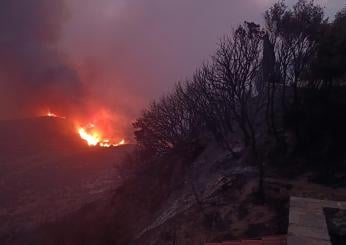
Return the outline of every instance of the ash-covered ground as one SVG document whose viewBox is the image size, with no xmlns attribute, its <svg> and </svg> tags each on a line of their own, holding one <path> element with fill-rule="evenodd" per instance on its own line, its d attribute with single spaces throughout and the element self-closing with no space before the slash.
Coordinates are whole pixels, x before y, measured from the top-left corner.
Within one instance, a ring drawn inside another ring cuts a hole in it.
<svg viewBox="0 0 346 245">
<path fill-rule="evenodd" d="M 94 201 L 111 193 L 127 174 L 122 166 L 124 157 L 131 151 L 131 146 L 124 146 L 108 149 L 88 147 L 77 135 L 67 120 L 56 118 L 38 118 L 34 119 L 0 121 L 0 241 L 7 242 L 14 240 L 42 224 L 56 219 L 76 210 L 87 203 Z"/>
</svg>

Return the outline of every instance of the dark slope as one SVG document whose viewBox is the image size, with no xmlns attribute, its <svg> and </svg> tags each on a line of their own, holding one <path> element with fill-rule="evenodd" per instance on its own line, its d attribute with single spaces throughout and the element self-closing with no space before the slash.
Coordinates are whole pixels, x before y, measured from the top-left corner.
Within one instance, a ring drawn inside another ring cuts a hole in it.
<svg viewBox="0 0 346 245">
<path fill-rule="evenodd" d="M 73 125 L 70 121 L 62 118 L 42 117 L 38 118 L 32 118 L 17 120 L 12 120 L 0 121 L 0 148 L 2 153 L 21 155 L 24 153 L 31 153 L 35 151 L 50 150 L 58 150 L 67 149 L 74 150 L 79 148 L 85 148 L 84 142 L 79 138 Z"/>
<path fill-rule="evenodd" d="M 124 146 L 110 149 L 90 148 L 79 137 L 76 133 L 72 123 L 64 119 L 43 117 L 39 118 L 7 121 L 0 121 L 0 244 L 12 244 L 18 238 L 38 225 L 66 214 L 79 208 L 84 204 L 102 197 L 107 192 L 121 182 L 123 177 L 122 158 L 132 150 L 132 146 Z"/>
</svg>

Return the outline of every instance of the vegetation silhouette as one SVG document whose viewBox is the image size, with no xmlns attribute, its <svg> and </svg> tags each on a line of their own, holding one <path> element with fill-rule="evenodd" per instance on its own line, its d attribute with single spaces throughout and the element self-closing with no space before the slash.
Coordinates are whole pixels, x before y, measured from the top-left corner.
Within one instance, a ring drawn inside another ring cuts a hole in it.
<svg viewBox="0 0 346 245">
<path fill-rule="evenodd" d="M 242 146 L 253 156 L 253 162 L 258 168 L 260 197 L 264 198 L 263 183 L 265 165 L 271 152 L 258 150 L 267 141 L 273 142 L 275 152 L 285 155 L 292 151 L 296 153 L 310 146 L 312 141 L 324 139 L 321 147 L 326 153 L 324 157 L 341 155 L 342 150 L 333 144 L 333 148 L 328 142 L 339 142 L 346 131 L 342 125 L 346 120 L 342 112 L 345 108 L 343 99 L 345 75 L 346 48 L 346 8 L 340 11 L 332 22 L 326 18 L 322 7 L 310 0 L 299 0 L 291 9 L 282 1 L 278 1 L 265 12 L 263 26 L 252 22 L 246 22 L 221 39 L 214 55 L 197 70 L 191 79 L 178 83 L 171 93 L 153 102 L 134 123 L 135 137 L 143 155 L 150 159 L 156 159 L 178 148 L 189 148 L 202 137 L 209 133 L 223 147 L 229 150 L 236 158 L 234 139 L 241 138 Z M 296 141 L 288 141 L 288 135 Z"/>
</svg>

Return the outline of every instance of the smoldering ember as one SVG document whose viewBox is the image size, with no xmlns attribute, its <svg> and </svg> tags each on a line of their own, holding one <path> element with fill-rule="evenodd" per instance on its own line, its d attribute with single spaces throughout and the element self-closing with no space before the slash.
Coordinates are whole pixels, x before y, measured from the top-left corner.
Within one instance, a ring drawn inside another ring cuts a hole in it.
<svg viewBox="0 0 346 245">
<path fill-rule="evenodd" d="M 152 0 L 28 0 L 24 1 L 0 0 L 0 245 L 335 245 L 346 245 L 346 4 L 344 0 L 176 0 L 172 1 Z"/>
</svg>

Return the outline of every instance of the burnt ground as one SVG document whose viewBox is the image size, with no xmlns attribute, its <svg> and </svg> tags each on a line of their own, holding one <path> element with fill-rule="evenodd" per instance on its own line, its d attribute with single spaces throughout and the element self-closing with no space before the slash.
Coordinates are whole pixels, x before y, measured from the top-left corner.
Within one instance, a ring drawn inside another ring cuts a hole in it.
<svg viewBox="0 0 346 245">
<path fill-rule="evenodd" d="M 102 198 L 120 183 L 126 174 L 121 166 L 122 160 L 131 149 L 131 145 L 110 149 L 93 149 L 86 146 L 75 133 L 72 126 L 66 120 L 51 118 L 39 118 L 11 121 L 0 121 L 0 128 L 0 244 L 14 244 L 17 239 L 24 239 L 25 235 L 40 225 L 66 215 L 78 209 L 86 204 Z"/>
<path fill-rule="evenodd" d="M 324 212 L 326 216 L 327 223 L 330 237 L 333 245 L 342 245 L 346 244 L 346 210 L 337 209 L 331 208 L 326 208 L 325 207 Z"/>
<path fill-rule="evenodd" d="M 268 192 L 268 198 L 265 204 L 256 202 L 256 174 L 253 166 L 244 166 L 241 160 L 235 160 L 226 152 L 212 144 L 194 159 L 184 160 L 181 154 L 173 154 L 162 161 L 143 167 L 134 177 L 129 179 L 121 185 L 110 199 L 92 203 L 82 209 L 55 222 L 44 224 L 35 234 L 34 244 L 127 244 L 140 245 L 202 244 L 207 241 L 221 241 L 227 239 L 246 237 L 255 237 L 268 234 L 283 234 L 287 231 L 288 198 L 286 185 L 279 187 L 279 191 L 275 190 Z"/>
<path fill-rule="evenodd" d="M 88 244 L 146 245 L 170 245 L 174 244 L 185 245 L 201 245 L 207 242 L 218 242 L 235 239 L 256 238 L 267 235 L 287 234 L 288 218 L 288 201 L 290 195 L 335 200 L 346 200 L 345 189 L 323 186 L 309 181 L 310 177 L 308 173 L 291 178 L 286 178 L 277 174 L 268 172 L 266 179 L 266 198 L 264 202 L 258 201 L 256 194 L 257 181 L 256 168 L 246 164 L 246 158 L 234 159 L 227 153 L 210 143 L 208 147 L 194 157 L 186 159 L 176 152 L 161 161 L 146 165 L 131 178 L 127 179 L 109 198 L 91 203 L 83 208 L 54 222 L 43 224 L 35 233 L 32 244 Z"/>
<path fill-rule="evenodd" d="M 71 145 L 60 144 L 45 148 L 43 143 L 37 150 L 34 146 L 29 153 L 17 150 L 20 154 L 1 154 L 1 189 L 0 209 L 2 236 L 1 244 L 48 244 L 101 245 L 105 244 L 130 245 L 188 245 L 193 244 L 200 245 L 206 242 L 218 242 L 231 239 L 254 238 L 266 235 L 285 234 L 287 230 L 288 216 L 288 201 L 290 195 L 335 200 L 346 200 L 345 188 L 334 188 L 310 182 L 311 177 L 308 173 L 287 178 L 273 172 L 267 172 L 266 183 L 266 202 L 259 202 L 256 195 L 257 178 L 256 167 L 249 164 L 245 153 L 240 153 L 240 159 L 235 159 L 228 153 L 212 142 L 191 155 L 184 152 L 174 152 L 158 162 L 136 166 L 135 174 L 129 174 L 127 168 L 128 162 L 119 165 L 120 160 L 132 147 L 119 148 L 110 150 L 84 148 L 70 140 Z M 59 136 L 50 137 L 55 142 Z"/>
</svg>

